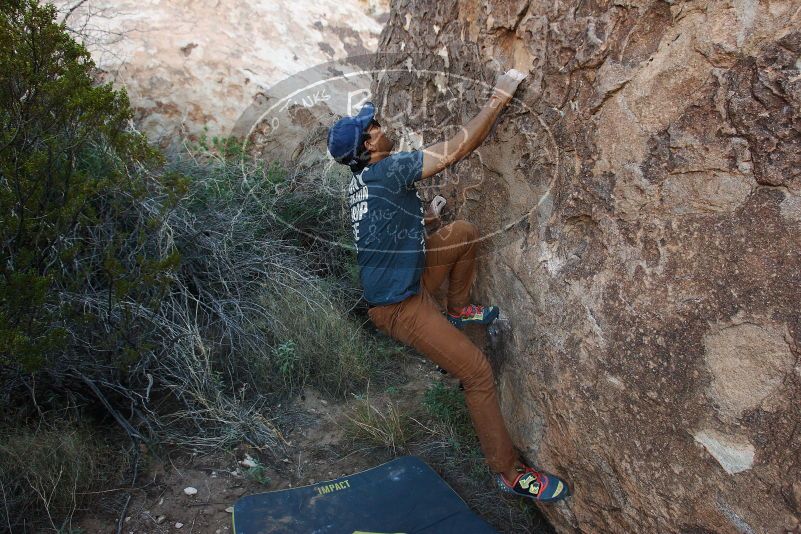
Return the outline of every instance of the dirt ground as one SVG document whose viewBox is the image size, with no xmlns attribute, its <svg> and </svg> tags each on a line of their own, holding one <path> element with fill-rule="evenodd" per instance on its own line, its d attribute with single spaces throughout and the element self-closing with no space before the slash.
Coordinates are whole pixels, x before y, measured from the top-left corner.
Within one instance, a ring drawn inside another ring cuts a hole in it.
<svg viewBox="0 0 801 534">
<path fill-rule="evenodd" d="M 415 454 L 423 458 L 480 514 L 502 532 L 548 532 L 535 506 L 500 496 L 491 486 L 488 479 L 476 482 L 475 475 L 455 472 L 453 461 L 448 459 L 449 445 L 431 436 L 415 441 L 395 450 L 355 440 L 347 430 L 356 404 L 364 401 L 356 397 L 341 401 L 326 400 L 318 392 L 307 388 L 285 412 L 292 423 L 284 436 L 289 444 L 286 457 L 270 461 L 251 446 L 243 445 L 232 451 L 211 455 L 177 454 L 161 461 L 151 460 L 140 476 L 127 510 L 122 532 L 127 534 L 176 532 L 199 534 L 222 534 L 232 532 L 231 510 L 236 500 L 245 495 L 312 484 L 362 471 L 402 455 Z M 404 411 L 419 409 L 425 392 L 435 381 L 443 380 L 455 386 L 454 379 L 440 374 L 432 363 L 416 355 L 410 354 L 399 363 L 399 385 L 383 391 L 368 390 L 370 404 L 380 405 L 389 400 Z M 76 525 L 87 533 L 116 532 L 116 524 L 121 506 L 118 499 L 116 506 L 101 507 L 77 521 Z M 196 488 L 196 494 L 187 495 L 185 488 Z"/>
</svg>

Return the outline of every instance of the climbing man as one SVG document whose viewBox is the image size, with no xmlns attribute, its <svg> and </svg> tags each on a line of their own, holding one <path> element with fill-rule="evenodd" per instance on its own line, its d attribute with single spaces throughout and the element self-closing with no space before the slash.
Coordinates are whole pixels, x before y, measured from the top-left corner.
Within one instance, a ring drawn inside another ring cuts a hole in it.
<svg viewBox="0 0 801 534">
<path fill-rule="evenodd" d="M 491 368 L 486 357 L 461 330 L 467 324 L 487 325 L 498 317 L 498 307 L 470 304 L 469 296 L 476 272 L 475 256 L 480 234 L 475 225 L 463 220 L 457 220 L 426 236 L 424 211 L 414 183 L 431 177 L 465 157 L 482 143 L 502 110 L 509 102 L 524 76 L 515 70 L 499 77 L 490 98 L 477 115 L 449 139 L 420 150 L 391 153 L 394 145 L 375 118 L 375 107 L 367 102 L 357 115 L 341 118 L 329 129 L 328 148 L 335 161 L 350 166 L 353 176 L 347 190 L 359 272 L 370 319 L 379 330 L 416 349 L 463 383 L 466 403 L 488 465 L 496 475 L 497 484 L 502 491 L 531 498 L 541 502 L 553 502 L 569 496 L 569 487 L 559 477 L 528 467 L 519 459 L 501 415 Z M 431 295 L 448 279 L 447 310 L 444 316 Z"/>
</svg>

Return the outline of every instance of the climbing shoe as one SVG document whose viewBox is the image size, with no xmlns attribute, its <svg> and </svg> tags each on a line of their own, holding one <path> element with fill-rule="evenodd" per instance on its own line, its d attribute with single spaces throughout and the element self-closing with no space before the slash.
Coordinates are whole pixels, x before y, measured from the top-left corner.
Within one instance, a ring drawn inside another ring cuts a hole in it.
<svg viewBox="0 0 801 534">
<path fill-rule="evenodd" d="M 460 329 L 467 325 L 473 324 L 480 325 L 484 325 L 489 324 L 495 320 L 499 314 L 499 308 L 495 306 L 480 306 L 471 304 L 460 309 L 456 315 L 449 312 L 446 313 L 447 320 L 456 327 Z"/>
<path fill-rule="evenodd" d="M 569 487 L 565 481 L 554 475 L 527 467 L 518 469 L 519 473 L 513 483 L 508 482 L 502 474 L 496 474 L 496 481 L 500 490 L 505 493 L 533 499 L 545 503 L 552 503 L 568 497 L 570 493 Z"/>
</svg>

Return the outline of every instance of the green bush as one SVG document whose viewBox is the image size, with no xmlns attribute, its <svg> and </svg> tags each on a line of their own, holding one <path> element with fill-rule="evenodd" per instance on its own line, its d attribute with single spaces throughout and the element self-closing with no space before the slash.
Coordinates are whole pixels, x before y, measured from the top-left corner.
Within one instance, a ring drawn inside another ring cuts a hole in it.
<svg viewBox="0 0 801 534">
<path fill-rule="evenodd" d="M 450 387 L 441 381 L 433 383 L 426 391 L 424 395 L 423 403 L 428 412 L 439 421 L 450 425 L 461 426 L 470 424 L 469 416 L 463 394 L 458 388 Z"/>
<path fill-rule="evenodd" d="M 77 340 L 95 346 L 95 357 L 113 358 L 122 351 L 134 355 L 140 348 L 129 340 L 141 337 L 141 325 L 120 319 L 112 331 L 97 332 L 96 318 L 126 300 L 141 301 L 149 290 L 165 281 L 162 273 L 175 263 L 175 257 L 153 257 L 135 246 L 122 247 L 142 239 L 148 219 L 131 212 L 131 205 L 147 194 L 145 175 L 134 168 L 157 163 L 158 157 L 141 136 L 127 129 L 132 115 L 125 92 L 92 83 L 93 64 L 85 48 L 73 40 L 55 20 L 54 6 L 40 6 L 33 0 L 5 2 L 0 9 L 0 362 L 30 371 L 58 365 L 53 359 L 74 347 Z M 100 304 L 67 297 L 87 286 L 102 288 L 104 302 Z"/>
</svg>

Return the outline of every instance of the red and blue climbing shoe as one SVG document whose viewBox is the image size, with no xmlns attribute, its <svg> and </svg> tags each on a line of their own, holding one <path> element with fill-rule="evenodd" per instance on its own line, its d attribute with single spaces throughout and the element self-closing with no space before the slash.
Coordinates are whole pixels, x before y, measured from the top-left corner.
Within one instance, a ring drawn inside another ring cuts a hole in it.
<svg viewBox="0 0 801 534">
<path fill-rule="evenodd" d="M 566 482 L 557 476 L 536 470 L 530 467 L 518 468 L 519 474 L 511 485 L 502 474 L 496 473 L 496 480 L 501 492 L 533 499 L 545 503 L 552 503 L 564 499 L 570 495 L 570 490 Z"/>
<path fill-rule="evenodd" d="M 489 324 L 495 320 L 499 314 L 499 308 L 495 306 L 480 306 L 471 304 L 462 308 L 455 314 L 447 312 L 446 316 L 449 322 L 460 329 L 467 325 L 475 324 L 476 325 L 484 325 Z"/>
</svg>

